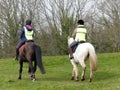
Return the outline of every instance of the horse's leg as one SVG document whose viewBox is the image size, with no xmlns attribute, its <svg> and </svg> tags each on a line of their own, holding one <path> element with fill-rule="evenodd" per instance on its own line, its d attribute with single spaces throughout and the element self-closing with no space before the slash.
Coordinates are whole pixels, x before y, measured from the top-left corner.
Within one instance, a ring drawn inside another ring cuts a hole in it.
<svg viewBox="0 0 120 90">
<path fill-rule="evenodd" d="M 84 60 L 80 62 L 80 63 L 82 67 L 82 72 L 81 77 L 81 81 L 84 81 L 85 79 L 85 74 L 86 66 Z"/>
<path fill-rule="evenodd" d="M 74 74 L 76 77 L 76 81 L 79 81 L 78 70 L 78 68 L 77 63 L 76 63 L 73 61 L 71 61 L 71 62 L 73 66 L 72 77 L 71 76 L 72 81 L 74 78 Z"/>
<path fill-rule="evenodd" d="M 33 80 L 35 80 L 35 73 L 37 68 L 37 64 L 35 60 L 34 62 L 33 73 Z"/>
<path fill-rule="evenodd" d="M 30 79 L 32 79 L 33 67 L 31 57 L 28 52 L 26 55 L 26 59 L 28 62 L 29 68 L 28 72 L 30 77 Z"/>
<path fill-rule="evenodd" d="M 78 70 L 78 64 L 76 62 L 74 68 L 76 77 L 76 81 L 79 81 Z"/>
<path fill-rule="evenodd" d="M 74 71 L 74 66 L 72 72 L 71 80 L 74 80 L 74 76 L 75 72 Z"/>
<path fill-rule="evenodd" d="M 75 71 L 74 66 L 74 62 L 72 60 L 71 63 L 73 66 L 72 74 L 71 79 L 72 80 L 74 80 Z"/>
<path fill-rule="evenodd" d="M 31 79 L 31 70 L 30 65 L 28 69 L 28 74 Z"/>
<path fill-rule="evenodd" d="M 33 81 L 33 75 L 34 77 L 33 71 L 34 67 L 33 69 L 32 61 L 29 61 L 29 65 L 31 72 L 31 78 Z"/>
<path fill-rule="evenodd" d="M 92 77 L 93 73 L 92 74 L 92 69 L 90 69 L 90 77 L 89 82 L 91 82 L 92 81 Z"/>
<path fill-rule="evenodd" d="M 28 72 L 30 75 L 31 71 L 30 66 L 28 69 Z"/>
<path fill-rule="evenodd" d="M 19 62 L 20 66 L 19 71 L 19 75 L 18 79 L 21 79 L 22 75 L 22 73 L 23 61 L 21 59 Z"/>
</svg>

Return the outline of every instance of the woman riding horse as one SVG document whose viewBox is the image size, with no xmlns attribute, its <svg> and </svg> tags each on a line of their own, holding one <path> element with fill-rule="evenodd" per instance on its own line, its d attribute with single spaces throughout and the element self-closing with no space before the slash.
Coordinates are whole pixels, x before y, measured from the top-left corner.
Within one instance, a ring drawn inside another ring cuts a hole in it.
<svg viewBox="0 0 120 90">
<path fill-rule="evenodd" d="M 32 27 L 31 24 L 32 21 L 30 20 L 26 20 L 26 24 L 21 30 L 20 35 L 20 39 L 21 39 L 16 48 L 16 55 L 15 60 L 18 60 L 19 53 L 19 49 L 24 43 L 25 45 L 25 42 L 30 40 L 30 41 L 34 42 L 33 41 L 34 32 Z"/>
<path fill-rule="evenodd" d="M 79 63 L 82 67 L 82 71 L 81 78 L 82 81 L 85 80 L 85 73 L 86 67 L 85 60 L 86 62 L 88 58 L 89 59 L 90 65 L 90 76 L 89 80 L 91 83 L 92 79 L 92 75 L 93 75 L 92 71 L 96 71 L 97 67 L 97 59 L 95 50 L 94 46 L 90 43 L 86 42 L 86 43 L 79 44 L 78 46 L 73 54 L 74 58 L 70 60 L 70 61 L 73 66 L 73 68 L 71 80 L 74 80 L 74 76 L 77 82 L 79 80 L 78 69 L 78 65 Z M 68 38 L 68 46 L 71 45 L 72 42 L 74 42 L 74 39 L 69 37 Z"/>
<path fill-rule="evenodd" d="M 78 22 L 78 25 L 76 29 L 75 29 L 72 35 L 72 37 L 76 40 L 72 43 L 71 44 L 68 48 L 68 51 L 70 55 L 70 59 L 71 59 L 75 58 L 73 56 L 73 51 L 72 50 L 74 47 L 75 46 L 79 43 L 83 43 L 86 42 L 87 35 L 87 31 L 84 25 L 84 21 L 82 20 L 78 20 L 77 24 Z"/>
</svg>

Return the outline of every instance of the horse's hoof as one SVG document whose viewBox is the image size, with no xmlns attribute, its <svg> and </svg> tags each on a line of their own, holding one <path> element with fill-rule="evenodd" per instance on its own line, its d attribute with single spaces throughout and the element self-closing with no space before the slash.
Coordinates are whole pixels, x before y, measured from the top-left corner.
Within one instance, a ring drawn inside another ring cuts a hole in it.
<svg viewBox="0 0 120 90">
<path fill-rule="evenodd" d="M 18 77 L 18 80 L 21 80 L 21 77 Z"/>
<path fill-rule="evenodd" d="M 85 79 L 86 78 L 82 78 L 81 81 L 84 81 Z"/>
<path fill-rule="evenodd" d="M 79 77 L 77 75 L 76 80 L 77 81 L 79 81 Z"/>
<path fill-rule="evenodd" d="M 83 75 L 81 78 L 81 81 L 84 81 L 85 79 Z"/>
<path fill-rule="evenodd" d="M 92 82 L 92 79 L 90 77 L 89 82 Z"/>
<path fill-rule="evenodd" d="M 34 82 L 36 80 L 35 75 L 31 75 L 31 80 Z"/>
<path fill-rule="evenodd" d="M 36 79 L 34 78 L 32 79 L 33 83 Z"/>
<path fill-rule="evenodd" d="M 74 76 L 73 77 L 72 75 L 71 80 L 74 80 Z"/>
<path fill-rule="evenodd" d="M 74 81 L 78 82 L 80 80 L 78 79 Z"/>
</svg>

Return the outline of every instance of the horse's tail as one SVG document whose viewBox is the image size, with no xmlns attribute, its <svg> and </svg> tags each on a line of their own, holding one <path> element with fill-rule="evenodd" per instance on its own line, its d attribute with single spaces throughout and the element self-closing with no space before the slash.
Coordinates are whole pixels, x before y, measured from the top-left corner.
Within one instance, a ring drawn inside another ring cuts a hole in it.
<svg viewBox="0 0 120 90">
<path fill-rule="evenodd" d="M 97 69 L 97 58 L 95 50 L 93 46 L 89 48 L 89 54 L 90 66 L 92 70 L 92 71 L 96 71 Z"/>
<path fill-rule="evenodd" d="M 42 74 L 46 73 L 45 72 L 45 71 L 42 61 L 42 55 L 41 48 L 37 45 L 35 45 L 35 53 L 37 64 Z"/>
</svg>

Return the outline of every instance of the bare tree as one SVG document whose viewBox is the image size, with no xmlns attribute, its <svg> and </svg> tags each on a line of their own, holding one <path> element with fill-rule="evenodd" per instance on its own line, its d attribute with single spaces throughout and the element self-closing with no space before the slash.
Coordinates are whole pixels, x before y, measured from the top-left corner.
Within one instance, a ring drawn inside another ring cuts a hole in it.
<svg viewBox="0 0 120 90">
<path fill-rule="evenodd" d="M 119 9 L 120 5 L 120 1 L 118 0 L 113 0 L 115 1 L 111 0 L 108 1 L 104 0 L 99 0 L 99 2 L 97 1 L 95 2 L 96 8 L 97 6 L 96 11 L 97 13 L 94 20 L 97 31 L 98 29 L 97 33 L 99 30 L 99 40 L 100 40 L 102 41 L 98 43 L 101 44 L 98 46 L 102 48 L 101 51 L 103 52 L 104 49 L 104 52 L 115 51 L 119 51 L 120 49 L 120 40 L 119 42 L 120 34 L 120 29 L 119 31 L 120 25 L 120 11 Z"/>
<path fill-rule="evenodd" d="M 38 1 L 40 2 L 40 0 L 28 0 L 30 1 L 24 0 L 0 0 L 0 8 L 1 6 L 0 13 L 0 28 L 1 26 L 0 34 L 2 38 L 2 41 L 0 43 L 1 43 L 0 45 L 2 45 L 2 49 L 4 49 L 4 52 L 11 54 L 13 53 L 10 53 L 15 51 L 16 44 L 18 43 L 19 37 L 19 33 L 18 33 L 20 28 L 24 25 L 26 19 L 32 19 L 33 21 L 33 25 L 34 23 L 34 19 L 36 16 L 36 12 L 37 12 L 36 8 L 38 7 L 38 4 L 35 4 L 39 2 Z M 12 48 L 9 48 L 10 47 Z"/>
<path fill-rule="evenodd" d="M 57 52 L 61 54 L 66 54 L 67 52 L 67 36 L 71 34 L 76 24 L 76 21 L 79 19 L 85 19 L 87 15 L 85 14 L 87 14 L 87 10 L 89 10 L 89 8 L 85 9 L 87 6 L 87 4 L 89 0 L 46 0 L 42 2 L 43 4 L 44 13 L 46 24 L 47 26 L 48 24 L 49 29 L 50 30 L 46 31 L 52 34 L 51 37 L 49 37 L 52 42 L 53 40 L 53 43 L 51 43 L 51 48 L 53 44 L 54 45 L 54 48 L 52 48 L 53 51 L 53 49 Z M 55 48 L 59 48 L 59 50 L 57 49 Z M 55 43 L 56 43 L 55 46 L 54 43 Z"/>
<path fill-rule="evenodd" d="M 120 1 L 118 0 L 109 0 L 109 2 L 105 0 L 97 0 L 99 1 L 93 0 L 28 0 L 0 0 L 0 40 L 1 38 L 0 45 L 0 50 L 1 48 L 3 52 L 2 56 L 5 53 L 12 54 L 9 56 L 12 56 L 14 52 L 15 47 L 19 40 L 19 33 L 18 33 L 22 26 L 24 26 L 26 19 L 31 19 L 33 23 L 33 26 L 35 30 L 36 34 L 35 41 L 42 47 L 43 55 L 51 55 L 66 54 L 67 52 L 67 36 L 71 34 L 76 26 L 76 23 L 78 19 L 82 19 L 84 20 L 88 30 L 88 41 L 94 44 L 99 52 L 118 51 L 120 50 L 120 43 L 119 39 L 120 33 L 119 27 L 120 29 L 120 11 L 119 9 L 120 5 Z M 11 49 L 9 47 L 12 45 Z"/>
</svg>

